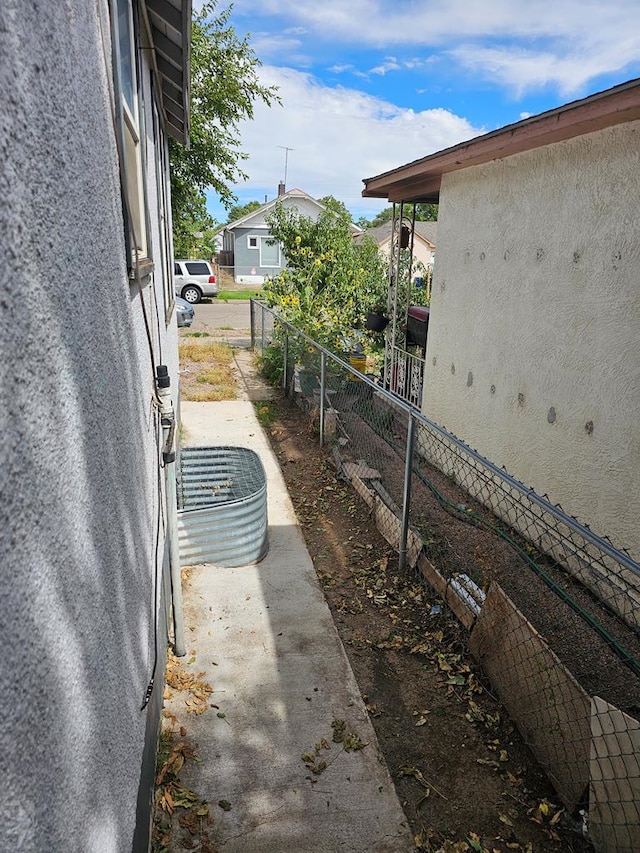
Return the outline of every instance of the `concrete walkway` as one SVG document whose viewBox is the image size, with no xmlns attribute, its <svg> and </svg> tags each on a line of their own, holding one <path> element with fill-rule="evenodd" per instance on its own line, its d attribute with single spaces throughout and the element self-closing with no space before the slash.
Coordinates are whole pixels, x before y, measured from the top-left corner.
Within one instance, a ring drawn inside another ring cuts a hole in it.
<svg viewBox="0 0 640 853">
<path fill-rule="evenodd" d="M 187 658 L 194 649 L 195 662 L 182 664 L 213 686 L 211 702 L 219 707 L 200 715 L 189 714 L 177 693 L 166 705 L 196 744 L 199 763 L 189 762 L 182 770 L 183 782 L 210 803 L 215 820 L 209 835 L 218 850 L 230 853 L 398 853 L 415 849 L 412 838 L 353 675 L 308 554 L 278 463 L 247 397 L 257 394 L 255 377 L 243 400 L 215 403 L 182 402 L 181 413 L 185 445 L 234 445 L 250 447 L 260 455 L 268 477 L 269 553 L 261 563 L 232 569 L 209 565 L 192 567 L 184 584 Z M 344 730 L 368 745 L 351 752 L 332 739 L 336 721 L 345 721 Z M 227 812 L 216 805 L 225 800 L 232 806 Z M 307 769 L 311 758 L 318 775 Z M 251 373 L 246 360 L 241 373 Z"/>
</svg>

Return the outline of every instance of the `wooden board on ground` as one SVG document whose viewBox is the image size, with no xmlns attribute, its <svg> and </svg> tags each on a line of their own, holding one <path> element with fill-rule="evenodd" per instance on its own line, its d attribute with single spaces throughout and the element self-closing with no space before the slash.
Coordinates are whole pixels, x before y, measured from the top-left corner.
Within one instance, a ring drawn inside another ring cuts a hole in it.
<svg viewBox="0 0 640 853">
<path fill-rule="evenodd" d="M 476 619 L 476 615 L 468 605 L 449 584 L 448 580 L 440 574 L 433 564 L 428 560 L 424 554 L 420 554 L 417 562 L 419 570 L 425 579 L 429 584 L 443 599 L 464 627 L 470 630 Z"/>
<path fill-rule="evenodd" d="M 380 472 L 377 470 L 369 467 L 365 465 L 351 462 L 346 462 L 343 466 L 345 472 L 350 478 L 357 477 L 363 479 L 380 479 Z"/>
<path fill-rule="evenodd" d="M 470 638 L 470 649 L 485 671 L 512 718 L 547 774 L 567 809 L 572 812 L 582 798 L 589 782 L 589 760 L 591 733 L 591 707 L 590 698 L 556 656 L 531 624 L 496 583 L 492 583 Z"/>
<path fill-rule="evenodd" d="M 591 734 L 589 820 L 589 835 L 598 853 L 638 853 L 640 849 L 640 723 L 599 697 L 592 697 Z"/>
</svg>

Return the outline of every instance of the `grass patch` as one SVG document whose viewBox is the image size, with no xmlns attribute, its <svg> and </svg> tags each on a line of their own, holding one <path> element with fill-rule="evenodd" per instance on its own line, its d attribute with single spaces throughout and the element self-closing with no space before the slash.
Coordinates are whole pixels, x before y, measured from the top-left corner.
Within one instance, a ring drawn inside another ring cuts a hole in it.
<svg viewBox="0 0 640 853">
<path fill-rule="evenodd" d="M 194 332 L 189 332 L 184 334 L 183 337 L 193 337 L 195 338 L 210 337 L 209 333 L 200 331 L 196 331 Z"/>
<path fill-rule="evenodd" d="M 262 298 L 264 294 L 261 290 L 249 289 L 243 290 L 236 290 L 220 291 L 216 299 L 225 301 L 244 300 L 248 300 L 252 298 Z"/>
</svg>

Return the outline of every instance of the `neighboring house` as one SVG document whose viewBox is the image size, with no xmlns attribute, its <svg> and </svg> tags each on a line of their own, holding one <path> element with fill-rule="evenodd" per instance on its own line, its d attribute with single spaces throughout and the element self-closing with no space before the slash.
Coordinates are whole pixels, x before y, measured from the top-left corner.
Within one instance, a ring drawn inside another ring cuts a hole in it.
<svg viewBox="0 0 640 853">
<path fill-rule="evenodd" d="M 223 249 L 224 263 L 234 267 L 234 278 L 236 283 L 247 284 L 263 284 L 268 277 L 278 275 L 287 265 L 279 242 L 272 240 L 265 216 L 272 211 L 277 203 L 281 203 L 285 208 L 293 210 L 303 216 L 316 220 L 325 209 L 323 205 L 301 190 L 296 188 L 286 192 L 281 183 L 277 198 L 263 205 L 247 215 L 225 226 L 223 233 Z"/>
<path fill-rule="evenodd" d="M 164 598 L 168 523 L 154 372 L 160 361 L 168 366 L 174 389 L 177 376 L 177 334 L 172 283 L 167 131 L 184 143 L 188 135 L 190 1 L 68 0 L 64 3 L 3 1 L 0 16 L 0 82 L 6 95 L 0 108 L 1 195 L 0 216 L 0 357 L 4 366 L 0 379 L 0 580 L 0 748 L 4 793 L 0 807 L 0 849 L 4 851 L 110 853 L 148 851 L 155 756 L 163 689 L 167 633 Z"/>
<path fill-rule="evenodd" d="M 640 399 L 639 291 L 640 249 L 640 80 L 636 80 L 481 136 L 365 181 L 364 195 L 399 202 L 439 202 L 438 249 L 435 262 L 422 410 L 490 459 L 583 521 L 640 559 L 640 436 L 637 407 Z"/>
<path fill-rule="evenodd" d="M 437 222 L 427 221 L 416 221 L 414 227 L 413 254 L 414 264 L 417 260 L 428 270 L 433 267 L 436 245 Z M 362 236 L 369 236 L 376 242 L 381 253 L 388 259 L 391 255 L 391 244 L 392 222 L 390 221 L 379 226 L 366 229 Z"/>
</svg>

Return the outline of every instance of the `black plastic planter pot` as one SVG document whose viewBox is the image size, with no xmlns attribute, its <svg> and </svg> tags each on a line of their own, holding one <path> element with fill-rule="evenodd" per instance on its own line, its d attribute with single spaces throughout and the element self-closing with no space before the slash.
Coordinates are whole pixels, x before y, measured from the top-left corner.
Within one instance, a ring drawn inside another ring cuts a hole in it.
<svg viewBox="0 0 640 853">
<path fill-rule="evenodd" d="M 366 320 L 366 328 L 370 330 L 379 332 L 384 331 L 389 322 L 388 318 L 381 314 L 373 312 L 368 312 Z"/>
</svg>

